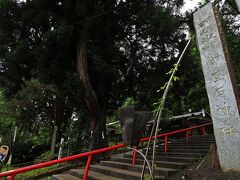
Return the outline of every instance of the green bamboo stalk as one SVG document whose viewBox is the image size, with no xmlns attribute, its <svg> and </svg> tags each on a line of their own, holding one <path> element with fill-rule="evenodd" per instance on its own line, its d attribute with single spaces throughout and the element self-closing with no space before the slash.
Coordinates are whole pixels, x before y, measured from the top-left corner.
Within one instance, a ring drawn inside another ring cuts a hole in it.
<svg viewBox="0 0 240 180">
<path fill-rule="evenodd" d="M 152 169 L 153 177 L 154 179 L 154 175 L 155 159 L 156 143 L 157 138 L 156 138 L 160 123 L 160 121 L 163 109 L 168 93 L 173 79 L 175 74 L 182 59 L 182 58 L 186 51 L 192 39 L 193 38 L 190 38 L 183 51 L 179 59 L 176 64 L 169 80 L 166 87 L 162 98 L 158 109 L 157 116 L 156 121 L 157 119 L 157 124 L 155 130 L 154 141 L 153 148 L 152 165 Z"/>
</svg>

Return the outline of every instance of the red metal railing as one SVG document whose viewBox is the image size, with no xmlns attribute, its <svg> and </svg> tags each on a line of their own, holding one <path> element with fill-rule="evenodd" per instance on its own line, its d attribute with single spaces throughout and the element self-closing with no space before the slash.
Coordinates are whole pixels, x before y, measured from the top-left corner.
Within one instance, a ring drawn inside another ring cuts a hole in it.
<svg viewBox="0 0 240 180">
<path fill-rule="evenodd" d="M 67 157 L 58 160 L 54 160 L 37 164 L 17 169 L 1 173 L 0 172 L 0 177 L 6 177 L 10 176 L 10 180 L 14 180 L 14 177 L 18 174 L 33 170 L 61 163 L 81 158 L 88 157 L 84 174 L 84 178 L 82 179 L 86 180 L 90 166 L 93 155 L 99 154 L 121 148 L 125 147 L 125 145 L 123 144 L 119 144 L 117 145 L 87 152 Z M 201 129 L 203 135 L 204 133 L 205 135 L 205 128 L 212 125 L 212 123 L 209 123 L 205 124 L 188 128 L 175 131 L 167 133 L 161 134 L 155 137 L 154 136 L 140 139 L 140 142 L 144 142 L 150 140 L 148 139 L 160 138 L 164 137 L 164 149 L 166 153 L 167 151 L 167 145 L 168 137 L 176 134 L 185 132 L 186 134 L 186 143 L 188 143 L 189 133 L 189 131 L 191 131 L 195 129 Z M 135 164 L 136 160 L 136 151 L 134 151 L 133 156 L 133 164 Z"/>
<path fill-rule="evenodd" d="M 169 136 L 174 135 L 176 134 L 185 132 L 186 134 L 186 143 L 188 143 L 189 136 L 189 132 L 190 132 L 195 129 L 200 129 L 203 135 L 205 135 L 205 128 L 213 124 L 211 123 L 206 123 L 206 124 L 195 126 L 192 127 L 179 130 L 177 130 L 175 131 L 162 134 L 156 136 L 156 138 L 159 138 L 164 137 L 164 147 L 165 153 L 167 152 L 168 138 Z M 143 138 L 139 141 L 142 142 L 149 140 L 149 138 Z M 153 137 L 150 138 L 153 139 L 154 139 L 154 135 Z"/>
</svg>

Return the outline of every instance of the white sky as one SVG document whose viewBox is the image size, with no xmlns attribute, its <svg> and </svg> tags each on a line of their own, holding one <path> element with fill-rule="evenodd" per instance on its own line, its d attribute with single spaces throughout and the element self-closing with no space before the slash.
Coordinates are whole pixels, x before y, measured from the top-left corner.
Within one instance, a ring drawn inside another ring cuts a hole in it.
<svg viewBox="0 0 240 180">
<path fill-rule="evenodd" d="M 184 0 L 185 4 L 183 8 L 182 7 L 182 12 L 184 12 L 189 9 L 194 9 L 196 6 L 197 8 L 198 2 L 202 1 L 200 0 Z"/>
</svg>

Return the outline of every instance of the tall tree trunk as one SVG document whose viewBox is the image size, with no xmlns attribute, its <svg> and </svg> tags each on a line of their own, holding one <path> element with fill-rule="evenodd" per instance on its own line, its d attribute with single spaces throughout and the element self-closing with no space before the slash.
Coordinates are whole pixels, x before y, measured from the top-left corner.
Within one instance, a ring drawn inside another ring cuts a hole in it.
<svg viewBox="0 0 240 180">
<path fill-rule="evenodd" d="M 84 86 L 84 97 L 83 95 L 85 105 L 85 109 L 89 116 L 90 122 L 90 131 L 91 135 L 90 148 L 91 150 L 97 148 L 98 148 L 99 143 L 100 145 L 99 138 L 101 137 L 101 133 L 99 134 L 101 131 L 101 121 L 99 118 L 99 108 L 98 99 L 96 93 L 93 89 L 91 84 L 90 79 L 88 72 L 88 66 L 86 56 L 86 50 L 85 43 L 80 43 L 80 46 L 78 47 L 77 64 L 77 71 L 79 75 L 79 77 L 82 81 Z"/>
<path fill-rule="evenodd" d="M 54 105 L 54 116 L 53 129 L 53 133 L 56 126 L 57 128 L 57 129 L 55 133 L 52 138 L 52 140 L 51 151 L 53 152 L 55 151 L 53 147 L 56 143 L 60 143 L 62 137 L 63 139 L 64 135 L 65 131 L 66 133 L 66 129 L 68 126 L 70 121 L 68 120 L 71 118 L 73 111 L 73 109 L 70 109 L 65 106 L 64 101 L 63 95 L 57 91 L 56 96 L 55 102 Z"/>
<path fill-rule="evenodd" d="M 67 123 L 65 122 L 64 122 L 64 118 L 63 109 L 64 111 L 63 105 L 63 101 L 60 94 L 58 93 L 57 92 L 54 106 L 54 126 L 52 127 L 55 127 L 56 125 L 57 129 L 56 135 L 55 142 L 56 140 L 55 144 L 59 142 L 60 142 L 60 140 L 62 136 L 64 131 L 63 124 L 64 123 Z"/>
</svg>

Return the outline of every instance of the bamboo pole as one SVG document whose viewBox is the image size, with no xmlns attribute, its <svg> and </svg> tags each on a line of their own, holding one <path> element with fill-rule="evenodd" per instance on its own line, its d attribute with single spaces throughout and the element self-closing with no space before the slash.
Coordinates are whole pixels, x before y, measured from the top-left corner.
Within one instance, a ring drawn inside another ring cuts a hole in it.
<svg viewBox="0 0 240 180">
<path fill-rule="evenodd" d="M 193 38 L 190 38 L 183 51 L 175 66 L 170 78 L 168 82 L 162 98 L 162 100 L 159 107 L 159 113 L 157 113 L 157 119 L 156 117 L 157 122 L 155 130 L 154 140 L 153 145 L 153 150 L 152 163 L 152 167 L 153 177 L 154 175 L 155 159 L 156 143 L 157 138 L 156 138 L 160 123 L 160 119 L 162 114 L 163 109 L 166 99 L 167 96 L 172 82 L 174 76 L 182 59 L 182 58 L 186 51 L 192 39 Z"/>
</svg>

